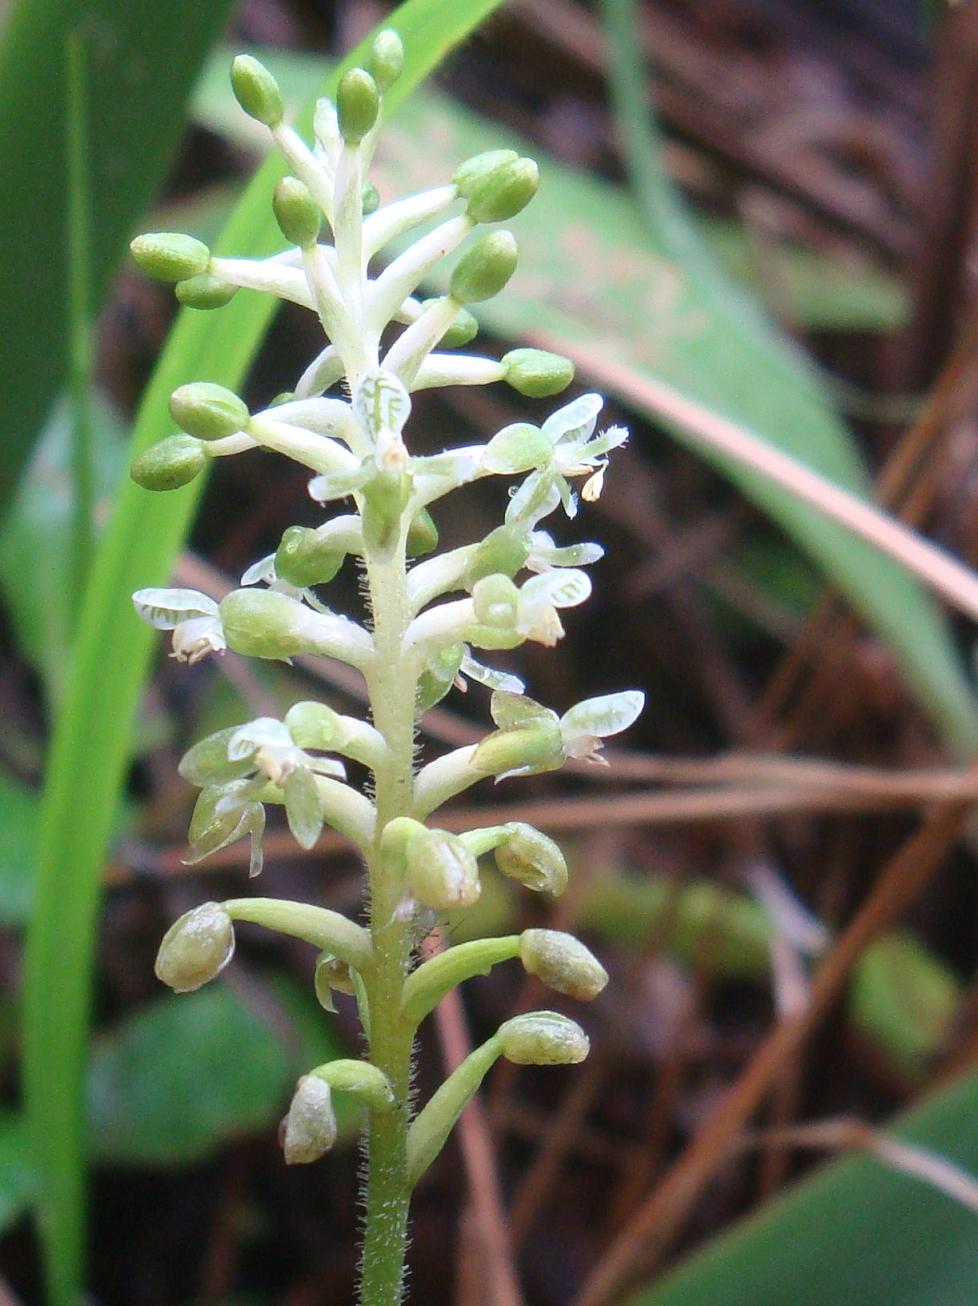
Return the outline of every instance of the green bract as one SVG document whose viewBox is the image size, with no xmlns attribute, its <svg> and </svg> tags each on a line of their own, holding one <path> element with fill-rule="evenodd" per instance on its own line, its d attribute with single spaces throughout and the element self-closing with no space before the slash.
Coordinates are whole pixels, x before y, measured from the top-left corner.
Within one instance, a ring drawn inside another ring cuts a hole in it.
<svg viewBox="0 0 978 1306">
<path fill-rule="evenodd" d="M 178 920 L 163 940 L 156 969 L 163 981 L 184 992 L 217 975 L 232 956 L 235 921 L 243 920 L 303 941 L 316 950 L 309 976 L 323 1010 L 352 998 L 362 1029 L 366 1056 L 315 1066 L 298 1081 L 281 1133 L 287 1162 L 308 1164 L 328 1152 L 337 1134 L 332 1094 L 353 1094 L 365 1110 L 369 1135 L 361 1303 L 401 1306 L 409 1195 L 490 1067 L 501 1055 L 518 1064 L 559 1065 L 583 1060 L 589 1044 L 579 1025 L 555 1012 L 532 1012 L 508 1021 L 455 1069 L 417 1112 L 411 1095 L 413 1031 L 452 988 L 498 964 L 517 963 L 567 998 L 592 1000 L 608 980 L 601 963 L 571 934 L 545 929 L 471 941 L 420 962 L 418 947 L 442 914 L 472 907 L 481 893 L 479 858 L 493 856 L 499 871 L 518 886 L 556 896 L 567 886 L 568 862 L 551 836 L 520 821 L 453 832 L 438 827 L 438 808 L 481 779 L 537 774 L 598 753 L 605 739 L 631 726 L 644 704 L 639 690 L 588 698 L 560 713 L 529 698 L 513 669 L 483 664 L 479 650 L 517 650 L 529 640 L 548 647 L 563 637 L 565 617 L 592 592 L 585 568 L 603 555 L 598 544 L 559 541 L 540 525 L 560 508 L 569 516 L 601 493 L 609 454 L 628 437 L 621 428 L 598 430 L 601 396 L 584 394 L 533 421 L 516 420 L 458 448 L 433 449 L 412 426 L 412 396 L 421 389 L 502 381 L 534 401 L 556 394 L 574 379 L 570 361 L 541 350 L 516 348 L 499 360 L 449 352 L 474 340 L 478 323 L 463 307 L 501 292 L 517 266 L 517 240 L 505 229 L 472 236 L 476 224 L 509 221 L 531 200 L 539 182 L 536 164 L 508 150 L 491 151 L 462 163 L 450 183 L 381 205 L 368 175 L 384 95 L 402 70 L 401 38 L 389 30 L 375 38 L 363 67 L 344 73 L 334 102 L 318 101 L 310 146 L 285 122 L 281 92 L 271 74 L 249 55 L 233 61 L 232 89 L 245 111 L 268 127 L 289 173 L 276 187 L 272 204 L 285 247 L 262 259 L 216 256 L 194 239 L 169 233 L 136 238 L 133 255 L 147 272 L 177 282 L 177 298 L 190 307 L 219 309 L 240 287 L 274 296 L 314 314 L 324 333 L 318 352 L 280 382 L 282 392 L 254 413 L 229 389 L 197 380 L 174 391 L 169 408 L 181 431 L 138 457 L 131 474 L 146 489 L 169 490 L 189 482 L 208 461 L 262 451 L 288 457 L 307 474 L 312 517 L 283 528 L 277 549 L 247 567 L 239 586 L 221 599 L 183 588 L 150 588 L 132 596 L 137 616 L 169 634 L 175 659 L 192 665 L 211 655 L 332 659 L 360 678 L 369 708 L 361 717 L 311 699 L 215 732 L 185 752 L 180 775 L 200 790 L 190 823 L 186 861 L 194 863 L 247 839 L 247 870 L 260 872 L 266 812 L 281 809 L 295 843 L 311 851 L 327 826 L 354 848 L 366 865 L 365 926 L 325 906 L 252 896 L 205 904 Z M 418 763 L 417 728 L 425 711 L 471 682 L 473 700 L 489 689 L 493 726 L 480 741 Z M 489 477 L 505 478 L 505 512 L 479 539 L 466 532 L 466 510 L 435 506 L 462 486 Z M 349 556 L 361 572 L 367 612 L 358 617 L 331 610 L 328 589 Z M 420 301 L 420 289 L 446 257 L 454 261 L 448 296 Z M 460 539 L 441 553 L 435 515 Z"/>
</svg>

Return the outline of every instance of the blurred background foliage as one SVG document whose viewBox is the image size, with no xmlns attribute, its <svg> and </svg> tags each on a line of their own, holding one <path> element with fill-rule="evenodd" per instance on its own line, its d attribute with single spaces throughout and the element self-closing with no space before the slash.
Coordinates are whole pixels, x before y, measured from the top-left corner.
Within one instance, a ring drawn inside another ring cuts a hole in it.
<svg viewBox="0 0 978 1306">
<path fill-rule="evenodd" d="M 175 774 L 178 755 L 204 733 L 321 691 L 339 708 L 356 705 L 356 687 L 329 668 L 174 667 L 131 614 L 129 592 L 172 577 L 218 594 L 291 523 L 315 521 L 301 475 L 258 457 L 218 468 L 205 490 L 149 497 L 127 481 L 131 453 L 169 432 L 168 390 L 192 378 L 221 381 L 261 400 L 289 386 L 317 344 L 309 320 L 243 291 L 220 315 L 184 313 L 124 262 L 127 239 L 139 229 L 183 229 L 236 254 L 275 248 L 262 134 L 235 106 L 225 79 L 231 53 L 248 48 L 273 68 L 299 121 L 375 23 L 396 22 L 410 55 L 374 172 L 383 199 L 445 180 L 463 157 L 508 144 L 540 160 L 541 192 L 517 224 L 523 260 L 508 292 L 479 313 L 488 350 L 529 342 L 568 353 L 634 435 L 579 529 L 609 546 L 593 600 L 556 653 L 519 655 L 530 689 L 556 708 L 628 682 L 646 688 L 650 709 L 610 768 L 471 799 L 565 836 L 576 872 L 574 890 L 549 913 L 490 884 L 477 910 L 445 924 L 452 938 L 543 923 L 582 930 L 611 968 L 614 983 L 588 1017 L 593 1059 L 570 1081 L 497 1071 L 458 1153 L 451 1148 L 417 1195 L 412 1283 L 419 1300 L 476 1306 L 892 1301 L 969 1302 L 978 1265 L 974 1186 L 953 1165 L 978 1167 L 974 865 L 969 762 L 978 740 L 969 630 L 956 622 L 899 566 L 761 478 L 702 450 L 660 417 L 648 381 L 665 382 L 974 559 L 975 392 L 973 111 L 978 98 L 978 11 L 974 5 L 679 0 L 410 0 L 396 11 L 373 0 L 169 0 L 13 0 L 0 15 L 0 365 L 7 401 L 0 461 L 3 740 L 0 752 L 0 1237 L 0 1287 L 16 1300 L 75 1303 L 81 1283 L 102 1303 L 351 1301 L 355 1274 L 355 1117 L 343 1120 L 347 1146 L 308 1172 L 285 1172 L 274 1131 L 297 1073 L 352 1046 L 349 1011 L 324 1018 L 311 993 L 311 958 L 298 945 L 248 936 L 221 984 L 186 999 L 161 994 L 151 974 L 155 946 L 170 918 L 200 900 L 244 891 L 239 848 L 192 870 L 180 862 L 191 797 Z M 305 855 L 272 828 L 263 891 L 357 910 L 358 869 L 338 838 Z M 507 393 L 457 391 L 419 396 L 417 428 L 432 445 L 474 440 L 540 408 Z M 466 1014 L 474 1039 L 534 997 L 505 972 L 471 985 Z M 485 716 L 476 686 L 426 718 L 425 751 L 468 740 Z M 491 526 L 500 506 L 483 486 L 439 529 L 449 546 Z M 443 1023 L 425 1035 L 417 1075 L 422 1096 L 436 1083 L 453 1034 Z M 815 1150 L 868 1150 L 804 1177 Z M 356 605 L 356 576 L 336 581 L 337 607 Z"/>
</svg>

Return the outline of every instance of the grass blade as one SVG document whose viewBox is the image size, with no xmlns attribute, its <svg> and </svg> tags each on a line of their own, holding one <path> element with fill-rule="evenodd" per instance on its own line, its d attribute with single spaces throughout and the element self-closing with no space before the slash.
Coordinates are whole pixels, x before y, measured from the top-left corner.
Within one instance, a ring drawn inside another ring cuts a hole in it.
<svg viewBox="0 0 978 1306">
<path fill-rule="evenodd" d="M 105 852 L 125 770 L 134 712 L 157 639 L 133 617 L 129 596 L 134 588 L 164 583 L 189 528 L 197 498 L 194 486 L 168 495 L 149 495 L 127 481 L 120 488 L 112 518 L 98 546 L 86 593 L 65 701 L 54 733 L 44 794 L 35 912 L 26 955 L 24 1030 L 25 1086 L 34 1157 L 40 1173 L 39 1224 L 46 1260 L 49 1299 L 53 1306 L 75 1306 L 82 1278 L 84 1235 L 84 1139 L 80 1104 L 91 1002 L 94 936 Z M 241 294 L 218 315 L 182 312 L 148 387 L 131 441 L 133 454 L 170 432 L 166 401 L 172 388 L 186 381 L 205 378 L 234 387 L 239 383 L 271 317 L 272 305 L 263 298 Z M 387 23 L 400 31 L 408 54 L 405 71 L 389 98 L 393 106 L 496 6 L 499 0 L 408 0 Z M 270 191 L 281 170 L 272 158 L 253 179 L 217 247 L 258 255 L 277 244 L 277 230 L 270 211 Z M 311 105 L 300 125 L 309 126 Z"/>
</svg>

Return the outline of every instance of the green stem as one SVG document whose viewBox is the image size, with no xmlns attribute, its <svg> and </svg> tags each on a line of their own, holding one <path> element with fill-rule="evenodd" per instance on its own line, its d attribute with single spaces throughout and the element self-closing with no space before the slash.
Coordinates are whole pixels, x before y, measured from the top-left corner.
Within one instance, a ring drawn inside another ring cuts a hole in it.
<svg viewBox="0 0 978 1306">
<path fill-rule="evenodd" d="M 366 1220 L 360 1293 L 360 1306 L 399 1306 L 402 1300 L 410 1191 L 406 1155 L 413 1035 L 411 1027 L 401 1016 L 401 994 L 409 965 L 412 943 L 409 925 L 397 913 L 403 889 L 396 876 L 385 875 L 380 852 L 381 835 L 389 820 L 413 814 L 413 763 L 417 674 L 413 660 L 404 657 L 402 645 L 410 614 L 407 598 L 403 533 L 393 557 L 380 560 L 367 554 L 367 572 L 378 658 L 368 680 L 374 725 L 385 737 L 389 754 L 375 773 L 376 837 L 369 859 L 371 904 L 370 926 L 374 952 L 373 966 L 364 975 L 370 1011 L 370 1061 L 387 1075 L 395 1096 L 394 1110 L 371 1111 L 367 1141 Z"/>
</svg>

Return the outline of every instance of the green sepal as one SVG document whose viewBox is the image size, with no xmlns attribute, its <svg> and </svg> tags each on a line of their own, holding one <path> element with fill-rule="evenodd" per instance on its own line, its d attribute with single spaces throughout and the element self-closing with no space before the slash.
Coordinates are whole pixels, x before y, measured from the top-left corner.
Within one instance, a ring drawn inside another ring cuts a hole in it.
<svg viewBox="0 0 978 1306">
<path fill-rule="evenodd" d="M 175 289 L 176 298 L 183 306 L 199 310 L 212 310 L 220 308 L 228 304 L 237 292 L 238 287 L 209 273 L 205 272 L 177 282 Z"/>
<path fill-rule="evenodd" d="M 451 297 L 463 305 L 486 300 L 498 294 L 506 285 L 516 268 L 518 257 L 517 243 L 511 232 L 503 230 L 485 234 L 469 248 L 458 262 L 451 277 L 450 289 Z"/>
<path fill-rule="evenodd" d="M 459 672 L 465 652 L 465 644 L 459 643 L 441 649 L 430 658 L 418 681 L 416 708 L 419 715 L 440 702 L 450 691 Z"/>
<path fill-rule="evenodd" d="M 231 86 L 236 99 L 245 113 L 270 128 L 274 128 L 282 122 L 284 114 L 284 102 L 278 82 L 269 70 L 258 60 L 252 56 L 246 54 L 237 56 L 232 63 L 230 74 Z"/>
<path fill-rule="evenodd" d="M 404 62 L 404 51 L 401 39 L 397 32 L 392 29 L 383 29 L 376 37 L 366 61 L 366 68 L 373 78 L 381 95 L 385 94 L 402 73 Z"/>
<path fill-rule="evenodd" d="M 563 391 L 574 379 L 575 369 L 571 360 L 563 356 L 547 351 L 529 348 L 521 348 L 507 352 L 500 361 L 508 369 L 504 380 L 513 388 L 526 397 L 543 398 L 555 395 Z"/>
<path fill-rule="evenodd" d="M 467 210 L 468 216 L 477 223 L 492 223 L 509 220 L 521 212 L 535 195 L 539 184 L 539 171 L 535 162 L 528 158 L 518 158 L 503 163 L 480 178 L 471 188 Z"/>
<path fill-rule="evenodd" d="M 337 88 L 336 107 L 340 133 L 348 144 L 358 144 L 374 126 L 378 117 L 380 98 L 377 83 L 368 71 L 362 68 L 351 68 L 343 75 Z"/>
<path fill-rule="evenodd" d="M 375 184 L 368 180 L 363 185 L 361 195 L 361 205 L 362 215 L 365 217 L 373 213 L 379 208 L 380 202 L 380 194 Z"/>
<path fill-rule="evenodd" d="M 459 165 L 452 179 L 462 197 L 467 199 L 481 180 L 505 164 L 515 162 L 519 157 L 516 151 L 509 149 L 496 149 L 483 152 L 470 158 Z"/>
<path fill-rule="evenodd" d="M 274 190 L 272 204 L 275 217 L 281 231 L 286 240 L 302 249 L 313 248 L 319 237 L 323 215 L 305 184 L 294 177 L 287 176 L 280 179 Z"/>
<path fill-rule="evenodd" d="M 301 526 L 292 526 L 284 532 L 275 555 L 275 569 L 277 577 L 289 584 L 301 588 L 328 583 L 339 573 L 346 556 L 345 551 L 336 546 L 335 541 L 321 538 L 315 529 Z"/>
<path fill-rule="evenodd" d="M 175 389 L 170 399 L 169 410 L 174 420 L 184 431 L 200 440 L 217 440 L 246 429 L 250 421 L 250 413 L 243 401 L 227 387 L 208 382 L 194 382 Z"/>
<path fill-rule="evenodd" d="M 324 818 L 318 789 L 314 775 L 307 767 L 298 766 L 285 779 L 283 787 L 286 816 L 290 830 L 301 847 L 308 850 L 314 846 L 322 830 Z"/>
<path fill-rule="evenodd" d="M 206 273 L 210 264 L 210 250 L 204 243 L 186 234 L 165 232 L 141 234 L 131 242 L 130 247 L 134 260 L 143 271 L 160 280 L 178 282 Z"/>
<path fill-rule="evenodd" d="M 184 755 L 179 764 L 179 775 L 189 783 L 199 787 L 224 783 L 231 780 L 244 778 L 256 769 L 252 759 L 231 760 L 228 756 L 228 744 L 241 727 L 231 726 L 208 736 L 194 744 Z"/>
<path fill-rule="evenodd" d="M 439 532 L 432 516 L 427 508 L 422 508 L 414 517 L 409 527 L 406 542 L 406 548 L 407 556 L 411 558 L 420 557 L 430 553 L 436 549 L 439 541 Z"/>
<path fill-rule="evenodd" d="M 130 468 L 131 479 L 145 489 L 155 491 L 170 491 L 181 487 L 193 481 L 206 465 L 207 457 L 199 440 L 189 435 L 180 433 L 158 442 L 147 449 L 134 460 Z"/>
<path fill-rule="evenodd" d="M 500 574 L 511 579 L 521 570 L 530 555 L 530 543 L 528 533 L 506 524 L 496 528 L 477 545 L 463 580 L 464 587 L 469 590 L 480 580 L 494 574 Z"/>
<path fill-rule="evenodd" d="M 364 486 L 362 492 L 364 500 L 362 519 L 364 543 L 382 559 L 390 556 L 400 536 L 402 515 L 410 497 L 412 482 L 411 477 L 401 470 L 393 469 L 380 469 Z"/>
</svg>

